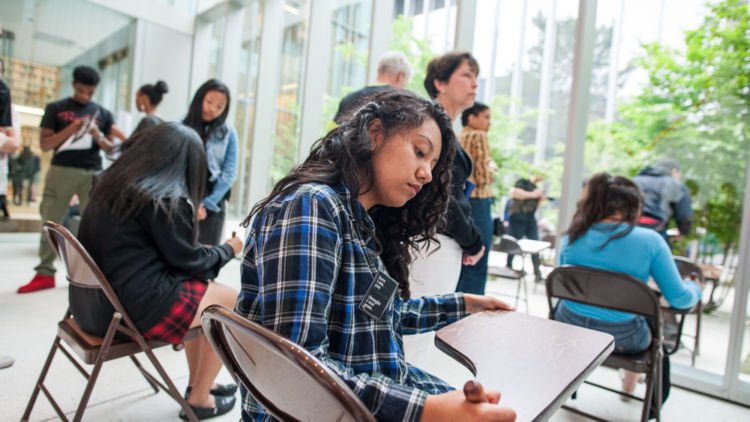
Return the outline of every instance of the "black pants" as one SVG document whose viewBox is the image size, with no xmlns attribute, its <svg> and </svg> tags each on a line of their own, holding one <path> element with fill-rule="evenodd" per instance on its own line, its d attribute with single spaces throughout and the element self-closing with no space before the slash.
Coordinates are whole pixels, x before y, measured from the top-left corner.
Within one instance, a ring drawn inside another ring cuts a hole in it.
<svg viewBox="0 0 750 422">
<path fill-rule="evenodd" d="M 198 237 L 199 243 L 207 245 L 220 245 L 222 240 L 221 237 L 223 232 L 223 228 L 225 220 L 225 207 L 226 201 L 222 201 L 219 205 L 221 210 L 218 212 L 212 212 L 207 210 L 207 217 L 203 220 L 199 222 L 199 235 Z"/>
<path fill-rule="evenodd" d="M 507 234 L 519 240 L 525 237 L 531 240 L 539 240 L 537 222 L 534 213 L 519 212 L 511 215 L 508 219 L 509 224 Z M 534 273 L 537 279 L 541 278 L 541 274 L 539 269 L 540 263 L 540 259 L 538 254 L 531 255 L 533 265 Z M 512 263 L 515 255 L 508 255 L 507 260 L 507 266 L 512 268 Z"/>
<path fill-rule="evenodd" d="M 4 216 L 6 219 L 10 217 L 10 215 L 7 208 L 7 197 L 5 194 L 1 194 L 3 195 L 0 195 L 0 209 L 4 214 Z"/>
</svg>

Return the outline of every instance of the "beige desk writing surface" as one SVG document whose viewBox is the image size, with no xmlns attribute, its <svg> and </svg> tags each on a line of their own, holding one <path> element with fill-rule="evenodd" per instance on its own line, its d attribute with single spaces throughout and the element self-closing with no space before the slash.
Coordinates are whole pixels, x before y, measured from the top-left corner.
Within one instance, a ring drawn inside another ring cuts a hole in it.
<svg viewBox="0 0 750 422">
<path fill-rule="evenodd" d="M 471 315 L 438 331 L 435 340 L 437 347 L 470 369 L 487 388 L 500 391 L 502 395 L 501 403 L 516 409 L 518 422 L 529 421 L 544 421 L 557 411 L 589 374 L 609 356 L 614 346 L 613 337 L 607 334 L 517 312 L 489 311 Z"/>
</svg>

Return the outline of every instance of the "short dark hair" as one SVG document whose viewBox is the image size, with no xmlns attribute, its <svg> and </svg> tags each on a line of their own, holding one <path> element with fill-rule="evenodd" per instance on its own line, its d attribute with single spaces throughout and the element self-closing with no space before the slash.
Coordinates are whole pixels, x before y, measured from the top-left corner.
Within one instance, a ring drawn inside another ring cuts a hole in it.
<svg viewBox="0 0 750 422">
<path fill-rule="evenodd" d="M 83 85 L 92 86 L 97 86 L 100 80 L 99 74 L 94 68 L 87 66 L 77 66 L 73 72 L 73 79 L 75 83 L 79 83 Z"/>
<path fill-rule="evenodd" d="M 472 106 L 466 109 L 462 112 L 461 119 L 462 124 L 464 127 L 467 126 L 469 120 L 469 116 L 477 116 L 484 111 L 490 109 L 485 103 L 475 102 Z"/>
<path fill-rule="evenodd" d="M 154 84 L 146 84 L 140 87 L 138 91 L 143 94 L 147 96 L 152 106 L 156 107 L 163 99 L 163 95 L 168 92 L 168 85 L 163 81 L 159 80 Z"/>
<path fill-rule="evenodd" d="M 479 65 L 475 58 L 468 52 L 451 52 L 433 59 L 428 63 L 427 70 L 424 82 L 424 86 L 430 97 L 436 99 L 439 92 L 435 86 L 435 81 L 447 82 L 459 66 L 466 60 L 477 76 L 479 73 Z"/>
</svg>

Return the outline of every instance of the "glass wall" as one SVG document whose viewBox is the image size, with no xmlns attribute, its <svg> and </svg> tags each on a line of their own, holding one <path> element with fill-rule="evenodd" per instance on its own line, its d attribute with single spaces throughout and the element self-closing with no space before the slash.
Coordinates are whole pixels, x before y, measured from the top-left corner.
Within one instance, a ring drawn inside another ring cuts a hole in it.
<svg viewBox="0 0 750 422">
<path fill-rule="evenodd" d="M 332 29 L 331 40 L 330 77 L 328 83 L 327 96 L 322 110 L 323 128 L 330 129 L 333 124 L 332 119 L 338 107 L 338 103 L 343 96 L 366 85 L 367 75 L 368 54 L 372 9 L 372 0 L 337 0 L 334 4 L 331 21 Z"/>
<path fill-rule="evenodd" d="M 0 1 L 0 56 L 6 65 L 2 77 L 10 88 L 14 106 L 18 112 L 22 126 L 22 138 L 23 146 L 30 149 L 34 155 L 40 157 L 36 172 L 27 179 L 26 185 L 31 185 L 31 189 L 24 188 L 21 204 L 11 206 L 11 215 L 36 218 L 47 169 L 52 156 L 52 152 L 42 152 L 39 146 L 39 126 L 45 105 L 72 94 L 72 69 L 78 65 L 87 65 L 99 70 L 101 81 L 94 99 L 117 116 L 117 111 L 129 109 L 133 34 L 134 19 L 84 0 L 60 0 L 52 2 Z"/>
<path fill-rule="evenodd" d="M 245 7 L 243 31 L 239 62 L 237 91 L 234 95 L 235 120 L 234 124 L 238 134 L 238 169 L 237 178 L 232 189 L 232 195 L 228 204 L 228 211 L 229 215 L 241 217 L 248 213 L 249 209 L 247 196 L 250 176 L 251 154 L 254 139 L 252 127 L 255 117 L 257 98 L 256 94 L 257 90 L 260 53 L 260 40 L 263 22 L 262 5 L 260 1 L 252 1 Z"/>
<path fill-rule="evenodd" d="M 285 0 L 284 5 L 284 20 L 281 62 L 278 69 L 280 74 L 278 92 L 276 103 L 275 130 L 273 137 L 274 148 L 269 181 L 269 189 L 282 177 L 287 174 L 296 161 L 299 138 L 300 118 L 300 107 L 304 64 L 309 20 L 310 4 L 309 0 Z"/>
</svg>

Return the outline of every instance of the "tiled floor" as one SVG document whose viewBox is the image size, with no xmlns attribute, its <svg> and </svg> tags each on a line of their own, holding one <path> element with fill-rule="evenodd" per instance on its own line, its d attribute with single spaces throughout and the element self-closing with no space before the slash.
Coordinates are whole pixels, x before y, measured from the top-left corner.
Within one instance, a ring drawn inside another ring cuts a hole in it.
<svg viewBox="0 0 750 422">
<path fill-rule="evenodd" d="M 17 360 L 11 368 L 0 370 L 0 402 L 4 409 L 0 414 L 0 421 L 15 421 L 19 420 L 54 336 L 56 322 L 63 316 L 67 305 L 67 285 L 58 277 L 58 288 L 28 295 L 17 295 L 14 290 L 32 276 L 39 236 L 34 234 L 0 234 L 0 307 L 2 318 L 0 329 L 0 354 L 12 355 Z M 178 406 L 163 393 L 153 394 L 147 384 L 127 360 L 118 360 L 106 364 L 98 381 L 84 419 L 99 421 L 162 421 L 177 420 Z M 674 388 L 672 395 L 664 410 L 664 421 L 731 421 L 750 420 L 749 409 Z M 584 386 L 579 393 L 579 399 L 573 404 L 614 421 L 638 420 L 639 404 L 621 402 L 614 395 Z M 84 384 L 83 379 L 64 359 L 55 359 L 48 377 L 51 391 L 58 397 L 63 409 L 72 413 Z M 187 375 L 187 368 L 183 354 L 164 347 L 156 352 L 180 389 L 184 388 Z M 470 377 L 470 373 L 443 355 L 443 360 L 435 363 L 435 373 L 457 386 Z M 231 261 L 218 280 L 239 289 L 239 261 Z M 31 419 L 36 421 L 57 419 L 54 411 L 44 398 L 40 397 Z M 616 372 L 600 369 L 594 376 L 615 386 L 618 382 Z M 563 410 L 553 416 L 552 421 L 583 421 L 583 418 Z M 489 292 L 494 293 L 513 291 L 513 285 L 498 283 L 489 283 Z M 535 295 L 531 305 L 533 314 L 547 306 Z M 237 407 L 232 413 L 216 420 L 221 421 L 238 420 L 240 412 Z M 220 379 L 228 382 L 229 376 L 223 371 Z"/>
</svg>

